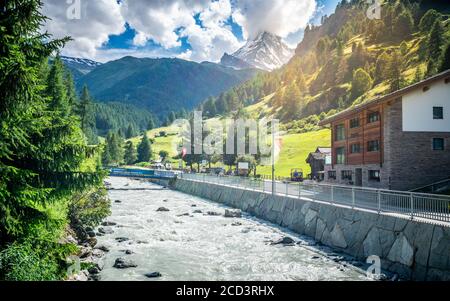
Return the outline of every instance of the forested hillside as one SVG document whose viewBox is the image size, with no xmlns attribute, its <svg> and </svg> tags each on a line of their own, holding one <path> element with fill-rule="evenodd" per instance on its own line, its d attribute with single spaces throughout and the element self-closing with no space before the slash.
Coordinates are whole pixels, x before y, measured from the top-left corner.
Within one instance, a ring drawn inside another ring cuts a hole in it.
<svg viewBox="0 0 450 301">
<path fill-rule="evenodd" d="M 448 7 L 440 3 L 425 1 L 385 1 L 382 7 L 382 18 L 371 20 L 366 15 L 368 5 L 363 1 L 354 0 L 348 3 L 343 0 L 337 7 L 334 15 L 324 17 L 321 26 L 306 28 L 304 40 L 299 44 L 294 57 L 285 67 L 268 74 L 261 75 L 216 97 L 206 99 L 201 108 L 208 117 L 226 114 L 256 103 L 263 102 L 246 112 L 255 117 L 274 115 L 283 122 L 285 129 L 294 132 L 304 132 L 318 129 L 317 123 L 327 116 L 349 107 L 401 88 L 449 68 L 449 59 L 450 24 Z"/>
</svg>

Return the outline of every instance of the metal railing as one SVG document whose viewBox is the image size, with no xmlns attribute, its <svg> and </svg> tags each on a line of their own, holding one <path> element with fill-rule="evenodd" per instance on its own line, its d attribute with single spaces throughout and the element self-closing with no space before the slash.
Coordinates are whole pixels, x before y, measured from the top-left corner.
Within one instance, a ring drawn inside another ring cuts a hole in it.
<svg viewBox="0 0 450 301">
<path fill-rule="evenodd" d="M 417 218 L 427 219 L 431 221 L 450 222 L 450 196 L 375 189 L 312 183 L 275 182 L 274 191 L 272 191 L 272 182 L 262 179 L 244 178 L 232 176 L 215 176 L 204 174 L 183 174 L 179 177 L 186 180 L 196 181 L 240 188 L 273 194 L 294 197 L 313 202 L 325 202 L 334 205 L 342 205 L 357 208 L 371 210 L 381 213 L 394 213 L 407 216 L 412 219 Z"/>
</svg>

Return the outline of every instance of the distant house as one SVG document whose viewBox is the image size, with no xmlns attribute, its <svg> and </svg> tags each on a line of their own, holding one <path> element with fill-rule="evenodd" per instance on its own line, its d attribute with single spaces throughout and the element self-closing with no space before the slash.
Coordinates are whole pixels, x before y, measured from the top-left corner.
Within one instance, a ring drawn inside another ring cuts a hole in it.
<svg viewBox="0 0 450 301">
<path fill-rule="evenodd" d="M 321 122 L 322 126 L 331 126 L 332 132 L 332 163 L 325 166 L 325 180 L 330 183 L 349 184 L 359 186 L 399 190 L 411 190 L 437 182 L 450 177 L 450 70 L 442 73 L 388 95 L 378 98 L 342 112 Z"/>
<path fill-rule="evenodd" d="M 322 181 L 324 180 L 324 175 L 325 167 L 328 158 L 331 158 L 331 148 L 327 147 L 320 147 L 314 152 L 310 153 L 306 161 L 311 167 L 311 171 L 310 178 L 312 179 L 316 179 Z M 330 163 L 332 162 L 327 162 Z"/>
</svg>

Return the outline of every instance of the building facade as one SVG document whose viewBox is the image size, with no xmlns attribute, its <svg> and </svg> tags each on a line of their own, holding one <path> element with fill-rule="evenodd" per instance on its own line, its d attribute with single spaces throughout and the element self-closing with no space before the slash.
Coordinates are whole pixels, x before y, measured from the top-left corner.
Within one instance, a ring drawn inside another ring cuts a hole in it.
<svg viewBox="0 0 450 301">
<path fill-rule="evenodd" d="M 330 183 L 396 190 L 411 190 L 437 182 L 450 177 L 450 70 L 401 90 L 340 113 L 322 122 L 323 126 L 331 125 L 332 133 L 332 163 L 325 166 L 325 180 Z"/>
<path fill-rule="evenodd" d="M 308 176 L 312 179 L 323 181 L 325 178 L 324 172 L 325 170 L 325 165 L 331 163 L 331 159 L 329 163 L 328 161 L 327 163 L 327 159 L 331 158 L 331 148 L 327 147 L 318 147 L 315 152 L 309 154 L 308 159 L 307 157 L 306 163 L 310 165 L 311 169 L 311 174 Z"/>
</svg>

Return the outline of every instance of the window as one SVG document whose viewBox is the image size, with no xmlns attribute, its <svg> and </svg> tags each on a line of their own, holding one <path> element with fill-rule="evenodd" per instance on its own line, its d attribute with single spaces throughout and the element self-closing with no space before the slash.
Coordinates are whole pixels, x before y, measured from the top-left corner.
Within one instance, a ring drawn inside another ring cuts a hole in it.
<svg viewBox="0 0 450 301">
<path fill-rule="evenodd" d="M 351 152 L 352 154 L 356 154 L 361 152 L 361 146 L 358 142 L 358 144 L 352 144 L 351 147 Z"/>
<path fill-rule="evenodd" d="M 434 138 L 433 141 L 433 150 L 438 151 L 443 151 L 445 148 L 445 142 L 443 138 Z"/>
<path fill-rule="evenodd" d="M 336 164 L 345 164 L 345 148 L 343 147 L 336 149 Z"/>
<path fill-rule="evenodd" d="M 370 170 L 369 173 L 369 181 L 373 181 L 380 182 L 381 179 L 380 172 L 379 170 Z"/>
<path fill-rule="evenodd" d="M 335 180 L 337 179 L 336 172 L 337 171 L 329 171 L 328 174 L 328 178 L 331 179 Z"/>
<path fill-rule="evenodd" d="M 443 116 L 443 107 L 433 107 L 433 119 L 436 120 L 440 120 L 444 119 Z"/>
<path fill-rule="evenodd" d="M 379 140 L 375 140 L 373 141 L 369 141 L 368 144 L 368 152 L 376 152 L 380 151 L 380 144 Z"/>
<path fill-rule="evenodd" d="M 345 127 L 342 123 L 341 125 L 336 126 L 335 131 L 335 141 L 340 141 L 345 140 Z"/>
<path fill-rule="evenodd" d="M 368 123 L 373 123 L 379 121 L 380 121 L 380 116 L 379 112 L 372 112 L 374 113 L 369 113 L 368 116 Z"/>
<path fill-rule="evenodd" d="M 352 181 L 352 177 L 353 173 L 352 171 L 342 171 L 342 180 L 347 180 Z"/>
<path fill-rule="evenodd" d="M 350 128 L 356 128 L 360 127 L 360 123 L 359 118 L 353 118 L 355 119 L 351 119 L 350 122 Z"/>
</svg>

